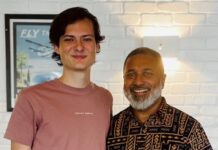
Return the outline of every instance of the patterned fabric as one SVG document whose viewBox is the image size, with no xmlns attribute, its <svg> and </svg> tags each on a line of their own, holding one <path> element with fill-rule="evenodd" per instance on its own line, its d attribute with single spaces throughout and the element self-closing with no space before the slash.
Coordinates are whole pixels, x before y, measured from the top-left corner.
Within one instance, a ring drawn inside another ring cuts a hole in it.
<svg viewBox="0 0 218 150">
<path fill-rule="evenodd" d="M 131 110 L 133 108 L 129 107 L 113 117 L 111 123 L 110 132 L 109 130 L 107 141 L 107 149 L 110 150 L 213 150 L 206 135 L 201 125 L 197 120 L 183 112 L 167 104 L 164 98 L 163 99 L 159 111 L 154 114 L 144 123 L 140 123 L 134 116 Z"/>
</svg>

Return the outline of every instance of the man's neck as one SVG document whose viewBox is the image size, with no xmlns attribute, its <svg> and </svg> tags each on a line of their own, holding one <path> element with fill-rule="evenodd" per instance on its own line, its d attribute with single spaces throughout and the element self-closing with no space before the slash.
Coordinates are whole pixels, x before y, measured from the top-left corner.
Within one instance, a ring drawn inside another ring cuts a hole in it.
<svg viewBox="0 0 218 150">
<path fill-rule="evenodd" d="M 69 86 L 77 88 L 85 88 L 89 83 L 90 85 L 91 80 L 90 82 L 90 71 L 86 72 L 82 71 L 69 71 L 71 72 L 67 71 L 69 72 L 64 71 L 62 76 L 59 79 L 61 82 Z"/>
</svg>

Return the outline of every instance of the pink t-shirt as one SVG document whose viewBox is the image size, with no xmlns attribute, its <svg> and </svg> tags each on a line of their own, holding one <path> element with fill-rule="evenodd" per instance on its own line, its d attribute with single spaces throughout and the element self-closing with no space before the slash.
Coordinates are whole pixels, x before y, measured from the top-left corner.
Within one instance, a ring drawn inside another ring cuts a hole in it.
<svg viewBox="0 0 218 150">
<path fill-rule="evenodd" d="M 5 134 L 5 138 L 11 139 L 13 141 L 31 146 L 33 150 L 104 150 L 107 144 L 105 143 L 110 121 L 112 105 L 112 95 L 105 89 L 92 84 L 87 87 L 82 89 L 78 88 L 74 88 L 63 84 L 58 80 L 54 80 L 45 83 L 27 88 L 20 93 L 18 97 L 18 100 L 14 109 Z"/>
</svg>

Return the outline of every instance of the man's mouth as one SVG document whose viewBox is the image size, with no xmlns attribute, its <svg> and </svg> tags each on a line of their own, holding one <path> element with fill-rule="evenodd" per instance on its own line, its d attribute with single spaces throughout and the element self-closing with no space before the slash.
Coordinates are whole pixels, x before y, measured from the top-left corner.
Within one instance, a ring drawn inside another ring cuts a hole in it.
<svg viewBox="0 0 218 150">
<path fill-rule="evenodd" d="M 147 94 L 150 90 L 150 88 L 143 88 L 137 89 L 139 88 L 133 88 L 132 91 L 132 93 L 133 91 L 136 96 L 141 96 Z"/>
<path fill-rule="evenodd" d="M 78 60 L 82 60 L 82 59 L 86 58 L 86 55 L 73 55 L 72 57 Z"/>
</svg>

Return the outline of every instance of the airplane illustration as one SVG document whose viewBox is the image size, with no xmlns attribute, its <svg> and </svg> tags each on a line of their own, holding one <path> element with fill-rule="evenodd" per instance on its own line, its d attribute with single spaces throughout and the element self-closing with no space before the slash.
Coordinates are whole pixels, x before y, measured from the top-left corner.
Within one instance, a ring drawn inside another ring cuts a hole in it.
<svg viewBox="0 0 218 150">
<path fill-rule="evenodd" d="M 29 43 L 36 45 L 34 46 L 38 46 L 37 48 L 29 47 L 29 51 L 30 50 L 35 53 L 36 53 L 37 56 L 42 57 L 50 57 L 52 55 L 53 51 L 52 47 L 50 46 L 44 45 L 38 42 L 33 41 L 28 39 L 24 40 Z"/>
</svg>

